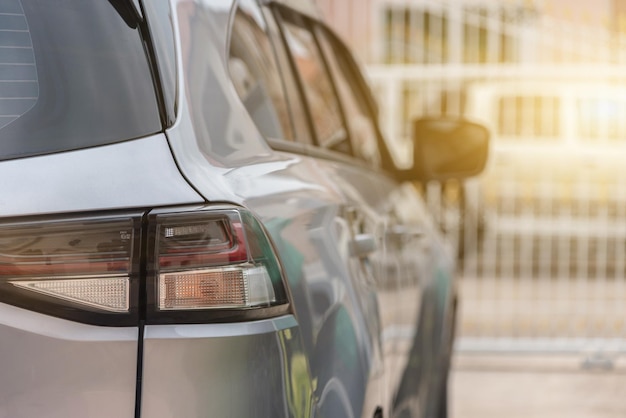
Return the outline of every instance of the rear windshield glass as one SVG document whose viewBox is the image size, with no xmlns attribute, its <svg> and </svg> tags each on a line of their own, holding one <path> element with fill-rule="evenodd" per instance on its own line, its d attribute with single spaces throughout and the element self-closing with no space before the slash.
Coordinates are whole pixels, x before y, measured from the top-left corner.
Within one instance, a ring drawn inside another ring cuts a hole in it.
<svg viewBox="0 0 626 418">
<path fill-rule="evenodd" d="M 93 1 L 77 0 L 52 1 L 48 0 L 1 0 L 0 5 L 0 160 L 111 143 L 147 135 L 159 131 L 161 126 L 155 92 L 143 44 L 134 20 L 130 1 L 104 0 Z"/>
</svg>

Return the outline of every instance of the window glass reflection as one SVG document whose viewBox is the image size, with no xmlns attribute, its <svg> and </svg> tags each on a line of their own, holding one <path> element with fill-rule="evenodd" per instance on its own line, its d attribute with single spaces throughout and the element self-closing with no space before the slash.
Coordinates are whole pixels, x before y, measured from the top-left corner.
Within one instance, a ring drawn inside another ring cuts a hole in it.
<svg viewBox="0 0 626 418">
<path fill-rule="evenodd" d="M 317 30 L 318 38 L 337 87 L 338 92 L 346 117 L 346 121 L 349 131 L 351 144 L 354 155 L 373 166 L 380 167 L 381 159 L 377 141 L 377 134 L 374 122 L 368 109 L 364 95 L 355 81 L 355 77 L 351 75 L 347 58 L 343 56 L 334 43 L 327 37 L 323 31 Z"/>
<path fill-rule="evenodd" d="M 246 1 L 241 3 L 235 15 L 231 38 L 229 57 L 229 70 L 234 85 L 237 92 L 260 131 L 267 137 L 293 140 L 293 133 L 288 106 L 285 96 L 281 78 L 262 15 L 257 6 Z"/>
<path fill-rule="evenodd" d="M 348 153 L 351 151 L 341 117 L 340 109 L 336 96 L 313 35 L 308 29 L 286 21 L 284 25 L 286 40 L 301 80 L 306 99 L 311 115 L 314 129 L 319 143 L 322 147 Z"/>
</svg>

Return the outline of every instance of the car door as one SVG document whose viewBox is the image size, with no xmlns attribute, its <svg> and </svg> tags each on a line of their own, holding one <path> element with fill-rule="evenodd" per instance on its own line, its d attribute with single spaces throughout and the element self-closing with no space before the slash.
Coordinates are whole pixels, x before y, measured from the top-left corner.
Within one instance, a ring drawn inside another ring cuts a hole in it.
<svg viewBox="0 0 626 418">
<path fill-rule="evenodd" d="M 283 270 L 290 301 L 289 311 L 268 318 L 251 316 L 240 322 L 147 324 L 143 338 L 143 375 L 141 411 L 146 416 L 313 416 L 361 416 L 369 372 L 375 353 L 366 318 L 374 305 L 371 298 L 361 298 L 361 294 L 371 295 L 366 282 L 351 274 L 352 263 L 345 263 L 352 257 L 351 208 L 335 180 L 337 171 L 310 154 L 306 144 L 312 136 L 307 117 L 291 117 L 303 107 L 297 92 L 295 102 L 284 88 L 290 73 L 280 78 L 269 35 L 272 30 L 256 1 L 173 1 L 171 14 L 176 26 L 177 56 L 179 78 L 177 123 L 167 132 L 172 151 L 184 176 L 209 203 L 224 202 L 247 210 L 260 220 L 271 239 Z"/>
<path fill-rule="evenodd" d="M 369 110 L 350 109 L 339 88 L 339 81 L 321 46 L 313 15 L 273 5 L 261 6 L 254 0 L 172 0 L 171 18 L 162 19 L 161 25 L 174 21 L 178 80 L 176 122 L 166 133 L 173 154 L 184 177 L 210 205 L 227 203 L 253 214 L 270 237 L 283 271 L 290 309 L 268 317 L 247 316 L 241 323 L 226 323 L 222 320 L 192 324 L 147 324 L 142 341 L 142 415 L 149 416 L 218 415 L 223 416 L 364 417 L 379 416 L 382 407 L 387 417 L 399 383 L 387 385 L 384 340 L 393 328 L 395 318 L 382 330 L 380 306 L 394 306 L 409 269 L 404 263 L 404 245 L 388 246 L 397 235 L 411 240 L 411 231 L 391 228 L 403 220 L 393 215 L 393 199 L 401 190 L 384 165 L 388 158 Z M 353 85 L 355 103 L 368 96 Z M 358 128 L 348 123 L 352 116 L 364 123 Z M 389 293 L 381 303 L 381 289 Z M 398 358 L 400 369 L 408 361 Z"/>
<path fill-rule="evenodd" d="M 327 99 L 332 94 L 315 92 L 324 84 L 317 71 L 316 77 L 311 77 L 311 57 L 304 52 L 307 31 L 315 42 L 329 78 L 333 94 L 338 98 L 337 113 L 342 118 L 345 134 L 326 135 L 329 139 L 319 144 L 330 152 L 318 163 L 331 166 L 337 172 L 335 181 L 344 194 L 352 211 L 351 226 L 353 240 L 373 238 L 379 249 L 346 261 L 355 265 L 353 275 L 368 283 L 379 317 L 371 331 L 379 346 L 385 372 L 371 370 L 369 392 L 363 415 L 375 409 L 373 403 L 378 402 L 391 417 L 409 413 L 415 416 L 424 415 L 437 395 L 435 382 L 441 369 L 437 367 L 441 353 L 436 343 L 443 320 L 433 294 L 439 283 L 443 293 L 448 293 L 449 270 L 444 261 L 445 255 L 422 199 L 411 184 L 399 184 L 388 173 L 394 168 L 377 126 L 372 107 L 373 103 L 359 70 L 346 47 L 324 26 L 315 22 L 295 19 L 289 12 L 281 11 L 285 35 L 303 86 L 305 100 L 311 113 L 319 112 L 318 118 L 312 117 L 314 127 L 325 124 L 322 109 L 336 109 Z M 350 161 L 333 158 L 332 152 L 350 154 Z M 318 141 L 327 132 L 319 130 Z"/>
<path fill-rule="evenodd" d="M 376 210 L 384 196 L 382 185 L 378 179 L 381 173 L 374 170 L 380 158 L 375 144 L 369 143 L 370 161 L 356 157 L 364 148 L 356 148 L 348 117 L 338 94 L 337 85 L 331 75 L 313 22 L 291 10 L 276 8 L 276 12 L 301 92 L 301 99 L 306 109 L 315 144 L 305 150 L 314 160 L 320 178 L 325 178 L 339 194 L 342 200 L 335 219 L 336 227 L 343 239 L 324 248 L 325 252 L 336 253 L 341 273 L 340 286 L 349 297 L 343 302 L 337 299 L 325 305 L 315 304 L 325 320 L 319 324 L 321 331 L 314 338 L 315 344 L 311 364 L 312 373 L 317 379 L 321 415 L 326 416 L 341 416 L 348 411 L 355 416 L 371 416 L 382 403 L 378 378 L 382 378 L 383 364 L 379 338 L 380 330 L 376 283 L 377 271 L 371 260 L 385 258 L 384 249 L 379 245 L 385 234 L 384 220 Z M 338 406 L 344 390 L 352 406 L 347 410 Z M 361 361 L 359 375 L 355 375 L 346 365 Z M 352 331 L 336 335 L 338 329 L 357 330 L 352 338 L 348 338 Z M 318 290 L 313 286 L 309 289 L 315 301 Z M 326 235 L 330 231 L 319 231 Z M 333 325 L 337 321 L 342 325 Z"/>
</svg>

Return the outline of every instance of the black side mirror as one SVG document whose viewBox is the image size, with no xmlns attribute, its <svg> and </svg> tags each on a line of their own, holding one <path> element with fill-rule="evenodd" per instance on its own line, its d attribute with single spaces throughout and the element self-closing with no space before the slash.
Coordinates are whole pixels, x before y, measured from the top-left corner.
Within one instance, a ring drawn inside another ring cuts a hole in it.
<svg viewBox="0 0 626 418">
<path fill-rule="evenodd" d="M 414 143 L 414 165 L 411 171 L 412 180 L 419 180 L 424 181 L 433 180 L 462 179 L 480 174 L 485 167 L 487 161 L 489 145 L 489 131 L 484 126 L 467 120 L 443 117 L 441 118 L 424 118 L 415 120 L 413 137 Z"/>
</svg>

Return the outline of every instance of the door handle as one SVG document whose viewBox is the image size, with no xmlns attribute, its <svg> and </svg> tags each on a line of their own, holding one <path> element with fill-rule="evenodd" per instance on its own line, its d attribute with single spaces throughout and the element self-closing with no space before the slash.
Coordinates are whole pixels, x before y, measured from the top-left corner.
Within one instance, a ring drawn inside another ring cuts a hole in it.
<svg viewBox="0 0 626 418">
<path fill-rule="evenodd" d="M 375 251 L 378 247 L 377 241 L 374 235 L 365 233 L 355 235 L 351 241 L 350 246 L 350 256 L 354 257 L 363 258 Z"/>
</svg>

